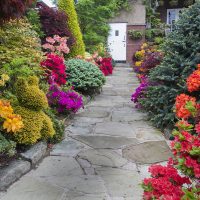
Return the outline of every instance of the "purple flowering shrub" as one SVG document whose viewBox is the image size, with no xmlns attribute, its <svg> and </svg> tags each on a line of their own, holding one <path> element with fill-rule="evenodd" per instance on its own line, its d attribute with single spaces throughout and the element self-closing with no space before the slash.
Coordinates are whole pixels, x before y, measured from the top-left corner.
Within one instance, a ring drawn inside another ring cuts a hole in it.
<svg viewBox="0 0 200 200">
<path fill-rule="evenodd" d="M 71 112 L 76 113 L 79 109 L 83 107 L 83 99 L 81 95 L 74 91 L 70 89 L 67 91 L 62 91 L 60 87 L 58 85 L 54 84 L 52 84 L 49 89 L 49 91 L 47 95 L 48 101 L 50 106 L 54 108 L 60 113 Z"/>
<path fill-rule="evenodd" d="M 131 98 L 131 102 L 132 100 L 135 104 L 137 109 L 138 108 L 140 108 L 143 106 L 140 103 L 140 99 L 144 99 L 146 95 L 146 92 L 149 86 L 151 85 L 149 81 L 148 80 L 147 76 L 143 76 L 143 79 L 142 77 L 141 82 L 139 86 L 132 95 Z"/>
</svg>

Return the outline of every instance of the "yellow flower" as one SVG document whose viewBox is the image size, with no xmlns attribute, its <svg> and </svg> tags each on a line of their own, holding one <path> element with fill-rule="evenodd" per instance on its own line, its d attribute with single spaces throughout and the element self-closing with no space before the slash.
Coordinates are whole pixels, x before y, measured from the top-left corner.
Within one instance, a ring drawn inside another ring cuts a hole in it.
<svg viewBox="0 0 200 200">
<path fill-rule="evenodd" d="M 12 114 L 14 115 L 12 115 L 7 118 L 6 119 L 3 124 L 3 128 L 7 130 L 7 132 L 14 132 L 14 133 L 18 131 L 23 127 L 23 123 L 20 116 L 18 115 Z"/>
<path fill-rule="evenodd" d="M 5 118 L 7 118 L 7 116 L 13 113 L 13 110 L 9 102 L 4 100 L 0 100 L 0 117 Z"/>
<path fill-rule="evenodd" d="M 144 49 L 148 47 L 148 45 L 149 44 L 145 43 L 141 46 L 141 49 Z"/>
<path fill-rule="evenodd" d="M 142 61 L 137 61 L 136 63 L 135 61 L 135 66 L 138 67 L 140 67 L 142 65 Z"/>
<path fill-rule="evenodd" d="M 2 80 L 7 81 L 11 78 L 6 74 L 2 74 L 1 76 Z"/>
</svg>

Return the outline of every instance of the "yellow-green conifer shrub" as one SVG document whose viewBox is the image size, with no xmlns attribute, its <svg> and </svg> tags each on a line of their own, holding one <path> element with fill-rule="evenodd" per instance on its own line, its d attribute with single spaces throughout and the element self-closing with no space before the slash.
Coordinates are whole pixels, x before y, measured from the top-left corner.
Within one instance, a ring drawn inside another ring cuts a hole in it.
<svg viewBox="0 0 200 200">
<path fill-rule="evenodd" d="M 42 59 L 43 54 L 41 50 L 41 45 L 40 40 L 37 33 L 33 30 L 30 24 L 25 19 L 21 19 L 19 20 L 11 20 L 1 26 L 0 27 L 0 62 L 2 66 L 11 63 L 14 59 L 22 58 L 26 58 L 29 60 L 31 68 L 39 68 L 39 65 Z"/>
<path fill-rule="evenodd" d="M 34 77 L 30 77 L 26 80 L 22 78 L 18 79 L 15 85 L 16 93 L 19 103 L 19 105 L 15 107 L 15 113 L 21 115 L 24 126 L 21 130 L 13 134 L 14 140 L 19 144 L 31 145 L 35 143 L 40 139 L 47 139 L 51 137 L 55 134 L 55 129 L 54 131 L 53 125 L 50 118 L 44 113 L 42 109 L 44 109 L 48 107 L 47 99 L 45 93 L 39 89 L 38 81 L 39 83 L 39 81 L 37 77 L 33 76 Z"/>
<path fill-rule="evenodd" d="M 74 0 L 58 0 L 58 5 L 59 9 L 65 12 L 66 13 L 68 17 L 67 22 L 69 29 L 74 37 L 75 39 L 75 44 L 72 46 L 70 56 L 73 57 L 79 55 L 80 55 L 84 56 L 85 52 L 85 46 L 83 41 L 82 34 L 80 29 L 77 15 L 74 4 Z"/>
</svg>

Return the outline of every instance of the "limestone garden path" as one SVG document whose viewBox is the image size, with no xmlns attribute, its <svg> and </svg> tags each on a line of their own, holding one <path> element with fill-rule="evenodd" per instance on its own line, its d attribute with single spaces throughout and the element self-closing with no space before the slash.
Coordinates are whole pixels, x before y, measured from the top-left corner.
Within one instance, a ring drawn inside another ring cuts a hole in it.
<svg viewBox="0 0 200 200">
<path fill-rule="evenodd" d="M 142 190 L 139 185 L 142 179 L 146 177 L 148 166 L 153 163 L 165 162 L 171 154 L 167 144 L 161 132 L 153 128 L 146 120 L 146 116 L 135 109 L 133 103 L 129 101 L 131 94 L 139 83 L 131 68 L 125 65 L 121 65 L 115 68 L 113 75 L 107 78 L 107 83 L 103 88 L 103 92 L 99 95 L 82 110 L 77 114 L 65 131 L 66 139 L 55 146 L 49 156 L 45 158 L 38 167 L 27 174 L 9 188 L 7 192 L 0 197 L 1 200 L 142 200 Z"/>
</svg>

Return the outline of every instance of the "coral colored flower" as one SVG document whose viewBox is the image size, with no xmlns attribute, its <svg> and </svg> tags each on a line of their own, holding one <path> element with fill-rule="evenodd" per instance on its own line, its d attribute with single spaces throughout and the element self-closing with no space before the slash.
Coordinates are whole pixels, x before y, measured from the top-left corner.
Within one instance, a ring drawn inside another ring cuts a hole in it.
<svg viewBox="0 0 200 200">
<path fill-rule="evenodd" d="M 199 69 L 195 71 L 187 78 L 187 87 L 189 92 L 191 92 L 198 91 L 200 88 L 200 69 Z"/>
<path fill-rule="evenodd" d="M 7 132 L 14 132 L 14 133 L 21 129 L 23 126 L 23 124 L 20 116 L 18 115 L 11 115 L 7 118 L 6 119 L 3 124 L 3 128 L 7 130 Z"/>
<path fill-rule="evenodd" d="M 176 97 L 175 108 L 177 117 L 185 119 L 189 118 L 193 114 L 187 107 L 187 103 L 188 103 L 192 104 L 189 106 L 195 111 L 196 106 L 197 106 L 196 102 L 196 98 L 188 96 L 189 95 L 183 94 L 181 94 Z"/>
</svg>

